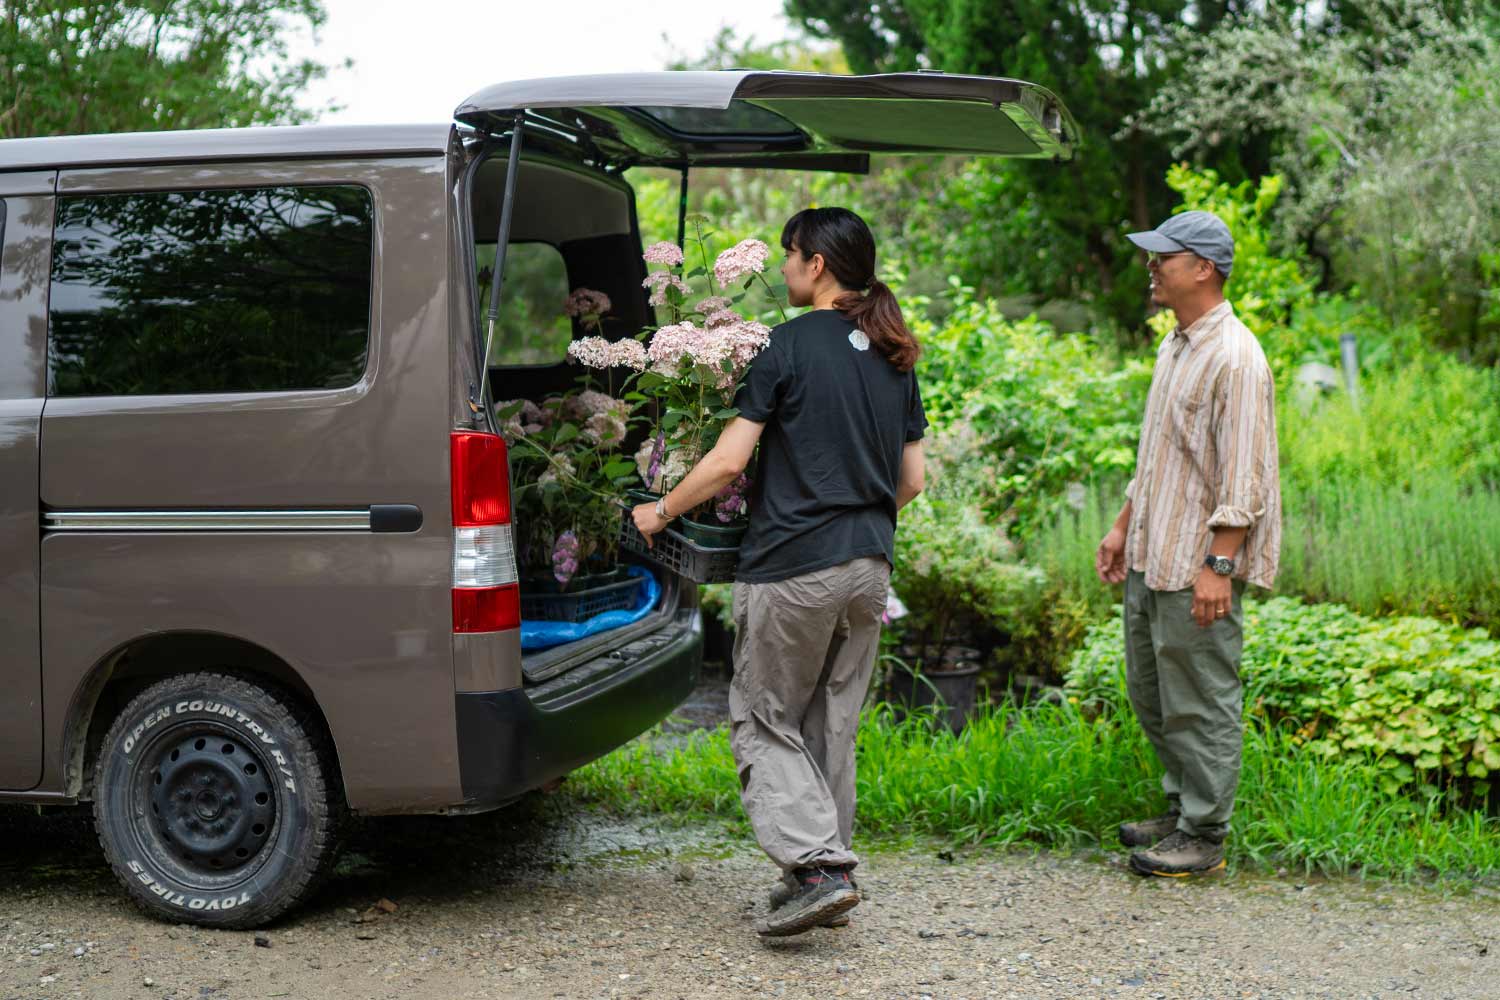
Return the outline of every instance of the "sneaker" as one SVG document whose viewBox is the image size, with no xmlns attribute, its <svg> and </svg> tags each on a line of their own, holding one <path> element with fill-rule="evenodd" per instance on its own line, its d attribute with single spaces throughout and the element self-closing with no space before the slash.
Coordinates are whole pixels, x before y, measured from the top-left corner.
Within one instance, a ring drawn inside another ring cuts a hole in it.
<svg viewBox="0 0 1500 1000">
<path fill-rule="evenodd" d="M 1135 852 L 1130 857 L 1131 866 L 1138 874 L 1168 877 L 1182 877 L 1213 872 L 1226 868 L 1224 844 L 1176 831 L 1148 850 Z"/>
<path fill-rule="evenodd" d="M 828 923 L 836 917 L 844 914 L 858 904 L 859 896 L 847 869 L 832 867 L 797 868 L 798 890 L 772 913 L 756 925 L 757 934 L 768 937 L 792 936 Z"/>
<path fill-rule="evenodd" d="M 1158 843 L 1177 830 L 1179 813 L 1174 811 L 1149 819 L 1121 824 L 1118 829 L 1120 842 L 1128 847 L 1148 847 Z"/>
<path fill-rule="evenodd" d="M 781 907 L 798 892 L 800 885 L 795 875 L 789 872 L 771 889 L 768 895 L 769 909 L 774 911 Z M 847 913 L 841 913 L 820 926 L 831 928 L 838 928 L 848 926 L 851 921 Z M 850 883 L 858 893 L 858 884 L 850 877 Z"/>
</svg>

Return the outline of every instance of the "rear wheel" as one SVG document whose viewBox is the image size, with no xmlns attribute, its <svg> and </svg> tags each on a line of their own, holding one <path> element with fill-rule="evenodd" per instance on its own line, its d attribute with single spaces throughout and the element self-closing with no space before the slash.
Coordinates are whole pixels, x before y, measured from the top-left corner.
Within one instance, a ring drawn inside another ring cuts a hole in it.
<svg viewBox="0 0 1500 1000">
<path fill-rule="evenodd" d="M 116 718 L 102 746 L 95 768 L 94 807 L 98 834 L 107 859 L 133 899 L 149 913 L 164 919 L 231 928 L 259 926 L 272 920 L 308 897 L 333 867 L 344 811 L 333 755 L 321 729 L 288 693 L 258 681 L 226 674 L 204 672 L 165 679 L 146 689 Z"/>
</svg>

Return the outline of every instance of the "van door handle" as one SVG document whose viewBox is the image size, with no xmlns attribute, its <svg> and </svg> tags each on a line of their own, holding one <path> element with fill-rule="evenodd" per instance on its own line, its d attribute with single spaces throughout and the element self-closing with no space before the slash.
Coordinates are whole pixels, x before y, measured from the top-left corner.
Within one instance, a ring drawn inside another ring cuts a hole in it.
<svg viewBox="0 0 1500 1000">
<path fill-rule="evenodd" d="M 376 504 L 370 506 L 370 531 L 378 533 L 407 533 L 419 531 L 423 523 L 423 513 L 419 506 L 408 504 Z"/>
</svg>

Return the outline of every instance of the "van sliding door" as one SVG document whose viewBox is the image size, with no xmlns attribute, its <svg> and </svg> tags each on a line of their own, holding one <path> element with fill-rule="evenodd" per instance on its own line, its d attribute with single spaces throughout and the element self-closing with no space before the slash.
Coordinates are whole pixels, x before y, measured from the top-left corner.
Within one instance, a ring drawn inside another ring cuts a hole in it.
<svg viewBox="0 0 1500 1000">
<path fill-rule="evenodd" d="M 41 779 L 43 744 L 39 618 L 38 452 L 41 415 L 45 397 L 45 366 L 46 282 L 36 277 L 46 275 L 53 219 L 53 173 L 0 174 L 0 790 L 31 790 Z"/>
</svg>

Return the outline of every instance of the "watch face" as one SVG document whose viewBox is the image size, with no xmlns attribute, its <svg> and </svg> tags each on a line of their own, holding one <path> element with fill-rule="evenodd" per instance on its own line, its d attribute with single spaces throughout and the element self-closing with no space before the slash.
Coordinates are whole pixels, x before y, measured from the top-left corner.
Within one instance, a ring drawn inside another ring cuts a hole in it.
<svg viewBox="0 0 1500 1000">
<path fill-rule="evenodd" d="M 1215 557 L 1213 568 L 1215 572 L 1221 575 L 1229 575 L 1233 570 L 1233 563 L 1230 559 L 1222 557 Z"/>
</svg>

